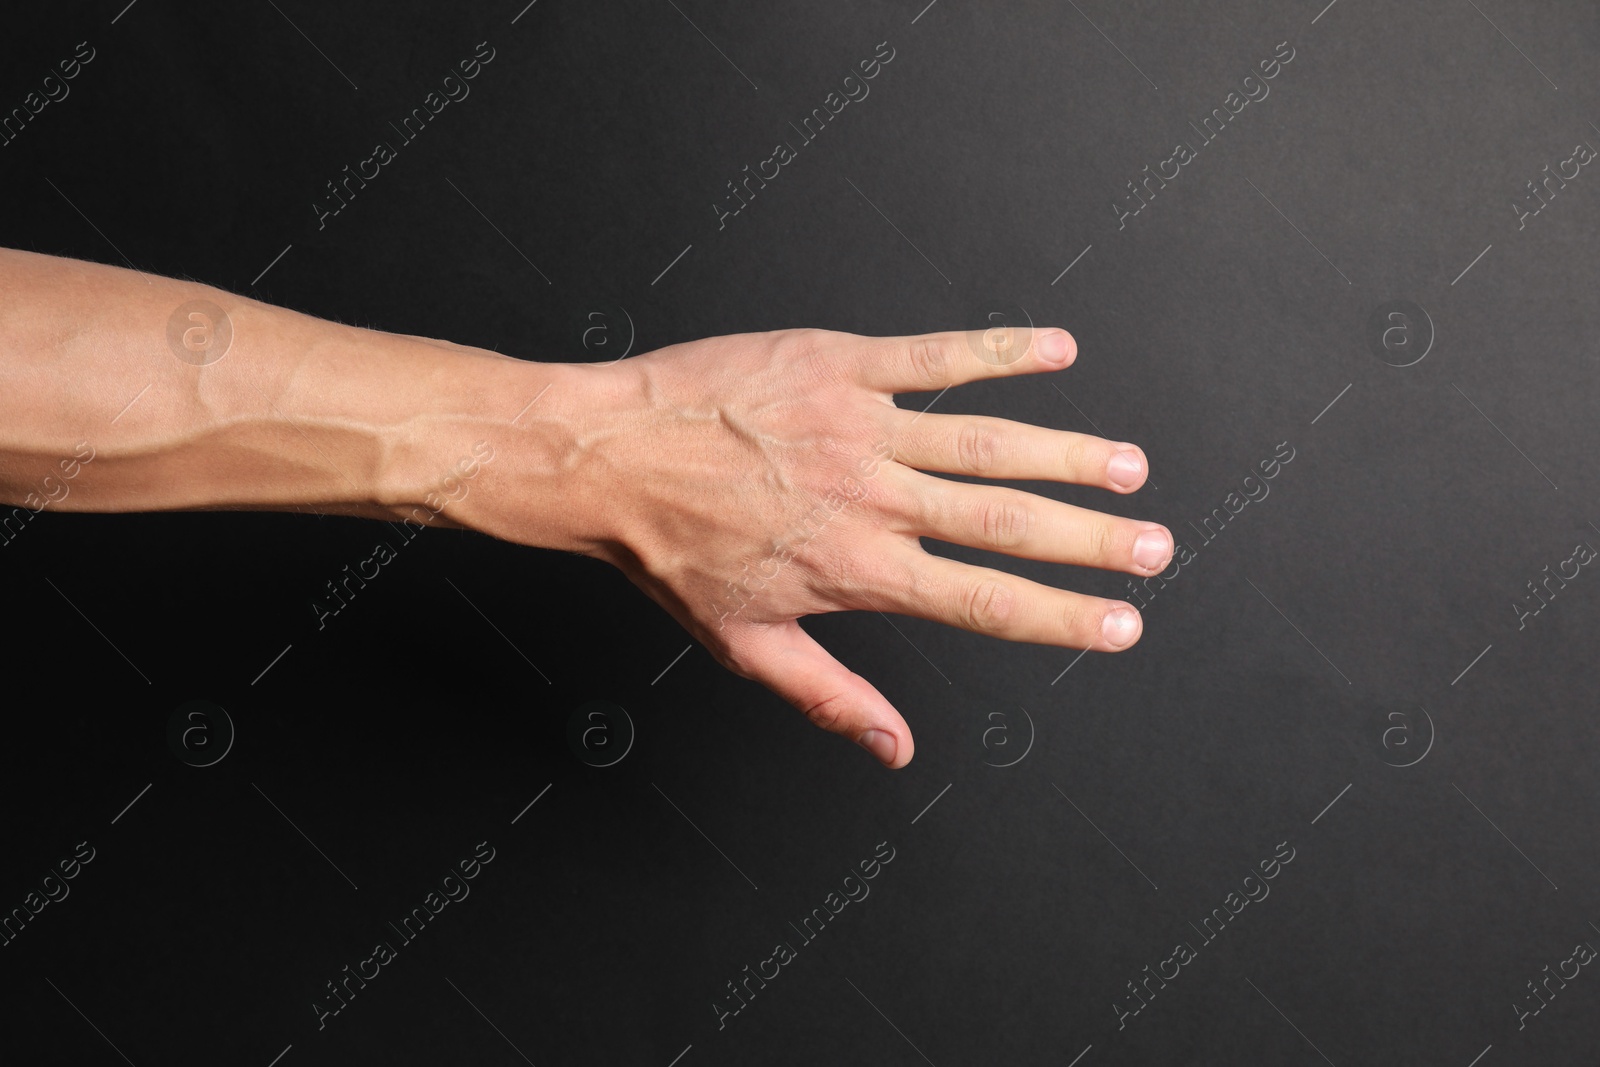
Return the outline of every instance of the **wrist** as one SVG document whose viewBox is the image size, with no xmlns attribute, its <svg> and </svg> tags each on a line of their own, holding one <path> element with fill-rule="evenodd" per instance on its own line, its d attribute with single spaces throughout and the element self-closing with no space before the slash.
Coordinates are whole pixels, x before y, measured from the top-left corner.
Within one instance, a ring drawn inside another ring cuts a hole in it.
<svg viewBox="0 0 1600 1067">
<path fill-rule="evenodd" d="M 371 501 L 388 518 L 413 524 L 467 528 L 520 544 L 604 557 L 606 507 L 605 472 L 595 470 L 596 447 L 625 427 L 632 375 L 615 368 L 584 364 L 538 363 L 427 339 L 385 335 L 387 345 L 397 346 L 386 361 L 410 368 L 405 382 L 386 391 L 374 423 L 383 427 Z"/>
<path fill-rule="evenodd" d="M 382 334 L 372 340 L 382 352 L 363 415 L 372 435 L 370 477 L 362 487 L 362 503 L 387 518 L 414 524 L 485 529 L 469 499 L 481 496 L 488 469 L 498 461 L 504 469 L 507 451 L 527 423 L 528 403 L 554 386 L 561 365 L 531 363 L 488 351 L 421 338 Z"/>
<path fill-rule="evenodd" d="M 612 519 L 619 504 L 617 480 L 636 473 L 618 468 L 610 445 L 615 438 L 630 436 L 635 376 L 630 365 L 551 364 L 511 361 L 504 397 L 494 423 L 481 425 L 480 439 L 493 451 L 493 458 L 447 512 L 458 523 L 513 543 L 560 550 L 612 561 Z"/>
<path fill-rule="evenodd" d="M 280 331 L 294 355 L 272 391 L 278 411 L 296 431 L 280 435 L 283 446 L 295 448 L 293 465 L 305 469 L 298 499 L 320 509 L 413 524 L 473 529 L 504 540 L 610 559 L 613 539 L 606 521 L 616 478 L 629 476 L 610 444 L 630 435 L 642 385 L 630 362 L 613 365 L 538 363 L 447 342 L 332 324 L 286 312 Z"/>
<path fill-rule="evenodd" d="M 363 419 L 370 427 L 373 462 L 361 491 L 364 504 L 381 512 L 384 517 L 424 525 L 463 526 L 457 505 L 477 480 L 482 466 L 492 461 L 520 402 L 512 400 L 532 364 L 485 351 L 453 347 L 423 339 L 384 335 L 379 343 L 385 351 L 379 378 L 373 381 Z"/>
</svg>

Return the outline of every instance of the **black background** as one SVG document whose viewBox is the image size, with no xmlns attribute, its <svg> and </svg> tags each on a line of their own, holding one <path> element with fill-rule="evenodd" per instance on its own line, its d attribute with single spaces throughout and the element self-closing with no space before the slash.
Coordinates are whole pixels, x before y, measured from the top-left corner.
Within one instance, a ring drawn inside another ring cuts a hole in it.
<svg viewBox="0 0 1600 1067">
<path fill-rule="evenodd" d="M 632 324 L 634 353 L 701 336 L 806 325 L 882 335 L 982 326 L 985 309 L 1014 305 L 1078 338 L 1074 368 L 951 390 L 937 409 L 993 414 L 1140 443 L 1154 483 L 1129 499 L 1058 484 L 1029 489 L 1166 524 L 1197 554 L 1146 608 L 1143 641 L 1116 657 L 1004 643 L 913 619 L 856 614 L 810 619 L 807 628 L 903 709 L 919 740 L 916 761 L 894 774 L 713 662 L 673 621 L 603 563 L 428 530 L 321 631 L 308 604 L 389 530 L 369 521 L 282 514 L 41 515 L 4 549 L 9 704 L 0 909 L 11 910 L 82 840 L 97 855 L 0 953 L 7 1063 L 573 1063 L 1506 1064 L 1591 1063 L 1600 1043 L 1600 977 L 1586 969 L 1518 1028 L 1529 982 L 1599 937 L 1594 636 L 1600 583 L 1587 569 L 1520 630 L 1514 600 L 1585 541 L 1598 545 L 1594 249 L 1600 181 L 1587 167 L 1520 229 L 1513 202 L 1579 143 L 1600 144 L 1597 9 L 1571 0 L 1027 3 L 617 3 L 110 3 L 9 9 L 0 32 L 0 109 L 10 111 L 84 40 L 96 57 L 0 154 L 4 244 L 195 279 L 330 318 L 550 360 L 614 359 Z M 481 840 L 496 859 L 324 1029 L 311 1005 Z M 483 41 L 496 57 L 361 194 L 320 229 L 311 203 Z M 723 229 L 713 204 L 884 40 L 895 50 L 869 89 Z M 719 1025 L 713 1003 L 883 841 L 896 858 L 747 1008 Z M 1114 200 L 1287 40 L 1295 58 L 1121 230 Z M 172 712 L 191 698 L 223 706 L 237 734 L 225 758 L 204 769 L 184 764 L 166 738 Z M 596 698 L 625 707 L 637 737 L 614 767 L 589 767 L 566 742 L 573 710 Z M 1426 308 L 1437 337 L 1419 364 L 1391 367 L 1364 337 L 1373 309 L 1397 299 Z M 1195 925 L 1284 841 L 1295 859 L 1208 945 Z M 1295 457 L 1213 542 L 1192 530 L 1285 441 Z M 1183 940 L 1199 954 L 1135 1016 L 1127 985 Z M 1126 595 L 1123 577 L 1010 559 L 1012 571 L 1106 596 Z"/>
</svg>

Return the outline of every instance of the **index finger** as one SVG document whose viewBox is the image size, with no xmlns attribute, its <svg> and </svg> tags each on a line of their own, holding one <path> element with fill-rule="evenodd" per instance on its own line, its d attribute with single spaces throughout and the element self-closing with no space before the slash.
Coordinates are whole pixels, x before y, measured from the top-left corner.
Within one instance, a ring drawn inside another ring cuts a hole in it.
<svg viewBox="0 0 1600 1067">
<path fill-rule="evenodd" d="M 889 394 L 935 391 L 977 380 L 1062 369 L 1072 363 L 1078 351 L 1074 338 L 1062 328 L 998 327 L 979 331 L 953 331 L 903 337 L 872 338 L 848 358 L 855 364 L 850 375 L 860 384 Z"/>
</svg>

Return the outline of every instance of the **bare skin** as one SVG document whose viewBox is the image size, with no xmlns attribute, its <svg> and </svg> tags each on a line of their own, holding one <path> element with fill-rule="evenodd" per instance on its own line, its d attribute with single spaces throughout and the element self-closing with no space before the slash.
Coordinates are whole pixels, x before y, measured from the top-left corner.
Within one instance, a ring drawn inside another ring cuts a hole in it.
<svg viewBox="0 0 1600 1067">
<path fill-rule="evenodd" d="M 1066 591 L 926 553 L 922 537 L 1025 557 L 1149 576 L 1167 568 L 1174 546 L 1161 525 L 1110 516 L 1009 488 L 955 482 L 936 473 L 1076 483 L 1127 494 L 1143 485 L 1149 466 L 1137 446 L 995 418 L 911 412 L 895 405 L 895 393 L 931 392 L 983 378 L 1061 370 L 1076 359 L 1075 341 L 1062 329 L 878 338 L 807 329 L 718 337 L 677 345 L 608 365 L 534 363 L 454 344 L 330 323 L 206 286 L 98 265 L 0 249 L 0 501 L 32 510 L 112 512 L 230 508 L 315 511 L 474 529 L 514 543 L 572 551 L 616 565 L 733 672 L 763 684 L 826 729 L 858 741 L 887 767 L 905 767 L 915 751 L 910 726 L 877 689 L 826 652 L 796 621 L 806 615 L 862 608 L 925 618 L 1003 639 L 1115 652 L 1135 644 L 1143 627 L 1132 605 Z M 195 299 L 220 307 L 232 337 L 220 359 L 218 323 L 174 313 Z M 472 465 L 470 492 L 461 492 L 462 462 L 486 441 L 493 461 Z"/>
</svg>

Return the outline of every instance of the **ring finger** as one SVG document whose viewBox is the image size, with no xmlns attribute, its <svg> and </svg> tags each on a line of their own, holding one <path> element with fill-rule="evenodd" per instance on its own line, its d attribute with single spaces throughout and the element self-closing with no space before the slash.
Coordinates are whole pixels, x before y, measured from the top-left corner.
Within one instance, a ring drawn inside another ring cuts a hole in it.
<svg viewBox="0 0 1600 1067">
<path fill-rule="evenodd" d="M 909 481 L 904 499 L 910 501 L 901 532 L 1031 559 L 1120 571 L 1147 576 L 1165 570 L 1175 550 L 1171 533 L 1160 524 L 1109 515 L 1007 487 L 969 484 L 931 476 L 901 466 L 899 476 Z"/>
</svg>

